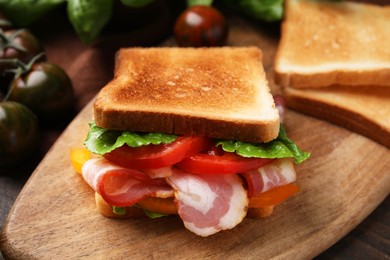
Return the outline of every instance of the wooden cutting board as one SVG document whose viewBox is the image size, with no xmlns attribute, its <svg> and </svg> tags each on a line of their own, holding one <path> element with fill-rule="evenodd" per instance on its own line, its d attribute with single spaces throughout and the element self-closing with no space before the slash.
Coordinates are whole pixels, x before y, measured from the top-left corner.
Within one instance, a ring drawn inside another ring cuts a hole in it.
<svg viewBox="0 0 390 260">
<path fill-rule="evenodd" d="M 311 152 L 311 159 L 296 167 L 299 177 L 298 183 L 302 192 L 276 208 L 272 216 L 265 219 L 246 219 L 234 229 L 205 238 L 198 237 L 185 229 L 180 219 L 174 216 L 154 220 L 148 219 L 128 220 L 108 219 L 100 215 L 95 208 L 93 191 L 72 168 L 69 157 L 70 147 L 80 147 L 86 135 L 92 114 L 92 100 L 67 128 L 37 168 L 23 189 L 14 205 L 4 226 L 0 239 L 1 251 L 6 258 L 19 259 L 91 259 L 102 258 L 116 259 L 125 258 L 130 259 L 143 258 L 186 259 L 222 258 L 263 259 L 275 258 L 282 259 L 309 259 L 321 253 L 345 235 L 373 211 L 390 192 L 390 150 L 362 136 L 323 121 L 290 111 L 286 111 L 285 124 L 289 136 L 299 144 L 302 149 Z M 264 61 L 273 93 L 280 91 L 272 82 L 272 62 L 277 42 L 267 31 L 261 31 L 255 26 L 243 25 L 239 19 L 231 30 L 229 45 L 256 45 L 264 50 Z"/>
</svg>

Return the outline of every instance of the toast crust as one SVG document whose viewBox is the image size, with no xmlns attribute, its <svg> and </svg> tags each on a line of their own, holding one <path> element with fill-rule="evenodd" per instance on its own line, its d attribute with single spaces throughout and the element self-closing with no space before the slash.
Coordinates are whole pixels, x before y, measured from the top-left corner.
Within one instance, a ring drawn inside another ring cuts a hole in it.
<svg viewBox="0 0 390 260">
<path fill-rule="evenodd" d="M 94 115 L 95 121 L 98 126 L 110 129 L 149 132 L 161 132 L 182 135 L 201 135 L 217 138 L 239 140 L 247 142 L 267 142 L 276 138 L 279 131 L 279 115 L 270 92 L 261 60 L 263 55 L 257 47 L 185 48 L 158 48 L 134 48 L 122 49 L 117 53 L 114 77 L 99 93 L 94 104 Z"/>
<path fill-rule="evenodd" d="M 284 94 L 287 106 L 295 110 L 336 124 L 363 135 L 389 148 L 390 148 L 390 101 L 390 89 L 376 86 L 371 86 L 361 87 L 357 89 L 354 87 L 334 86 L 325 88 L 313 89 L 284 88 Z"/>
<path fill-rule="evenodd" d="M 390 86 L 390 50 L 384 47 L 390 45 L 390 6 L 378 6 L 371 4 L 339 1 L 287 0 L 285 18 L 282 24 L 282 33 L 275 60 L 275 82 L 284 87 L 306 88 L 322 87 L 334 85 L 355 86 Z"/>
</svg>

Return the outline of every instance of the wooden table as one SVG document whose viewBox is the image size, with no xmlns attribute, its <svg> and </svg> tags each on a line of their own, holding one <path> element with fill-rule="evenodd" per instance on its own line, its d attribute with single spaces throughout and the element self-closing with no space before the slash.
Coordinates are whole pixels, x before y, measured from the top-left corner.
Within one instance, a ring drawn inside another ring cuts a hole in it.
<svg viewBox="0 0 390 260">
<path fill-rule="evenodd" d="M 22 167 L 9 170 L 1 170 L 0 181 L 0 230 L 5 222 L 9 211 L 16 198 L 36 166 L 50 148 L 65 127 L 96 93 L 101 86 L 111 78 L 114 52 L 121 46 L 138 45 L 157 45 L 164 41 L 166 45 L 172 44 L 172 40 L 165 41 L 169 35 L 172 19 L 164 23 L 150 23 L 143 30 L 125 34 L 113 34 L 107 31 L 100 42 L 91 46 L 82 45 L 63 16 L 57 15 L 49 18 L 59 22 L 56 25 L 43 30 L 37 26 L 32 29 L 44 43 L 48 60 L 63 67 L 72 79 L 77 99 L 75 105 L 75 109 L 63 122 L 52 125 L 42 126 L 42 137 L 40 150 L 33 159 Z M 352 231 L 337 243 L 317 257 L 317 259 L 390 259 L 390 197 L 388 196 L 376 210 Z M 252 40 L 251 32 L 259 30 L 271 37 L 278 37 L 278 24 L 267 25 L 262 23 L 256 23 L 232 16 L 230 22 L 236 33 L 228 40 L 235 43 L 240 40 L 242 44 L 252 44 L 259 39 Z"/>
</svg>

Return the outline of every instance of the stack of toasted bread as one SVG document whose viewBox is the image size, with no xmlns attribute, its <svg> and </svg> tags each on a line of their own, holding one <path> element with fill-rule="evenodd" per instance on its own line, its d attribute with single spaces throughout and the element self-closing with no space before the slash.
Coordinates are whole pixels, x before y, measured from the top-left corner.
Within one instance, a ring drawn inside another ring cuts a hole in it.
<svg viewBox="0 0 390 260">
<path fill-rule="evenodd" d="M 282 25 L 281 38 L 275 60 L 275 82 L 283 87 L 287 105 L 291 108 L 304 113 L 333 122 L 370 138 L 390 148 L 390 6 L 384 6 L 346 1 L 286 0 L 285 15 Z"/>
</svg>

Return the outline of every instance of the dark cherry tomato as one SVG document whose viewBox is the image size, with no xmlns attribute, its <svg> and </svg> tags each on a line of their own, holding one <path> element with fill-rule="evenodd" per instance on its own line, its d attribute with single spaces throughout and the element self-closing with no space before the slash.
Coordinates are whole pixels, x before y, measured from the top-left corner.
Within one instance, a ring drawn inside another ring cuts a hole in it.
<svg viewBox="0 0 390 260">
<path fill-rule="evenodd" d="M 39 141 L 39 126 L 37 116 L 29 109 L 20 103 L 7 101 L 7 102 L 0 102 L 0 167 L 9 167 L 18 164 L 23 164 L 26 159 L 37 149 Z"/>
<path fill-rule="evenodd" d="M 0 29 L 4 30 L 2 31 L 8 30 L 12 28 L 12 24 L 4 14 L 5 13 L 0 12 Z"/>
<path fill-rule="evenodd" d="M 31 32 L 26 29 L 20 29 L 18 30 L 11 30 L 0 32 L 0 59 L 9 59 L 16 58 L 25 63 L 27 63 L 34 57 L 39 53 L 43 52 L 43 48 L 40 42 Z"/>
<path fill-rule="evenodd" d="M 27 106 L 42 119 L 47 120 L 54 120 L 60 118 L 72 109 L 74 98 L 74 94 L 71 81 L 64 70 L 60 67 L 58 65 L 46 62 L 37 62 L 39 63 L 34 63 L 28 71 L 18 76 L 10 83 L 8 97 L 7 95 L 8 100 L 19 102 Z"/>
<path fill-rule="evenodd" d="M 174 36 L 176 41 L 179 46 L 185 47 L 220 46 L 224 45 L 226 42 L 228 34 L 228 25 L 223 15 L 213 7 L 201 5 L 196 5 L 188 8 L 178 17 L 174 27 Z"/>
</svg>

